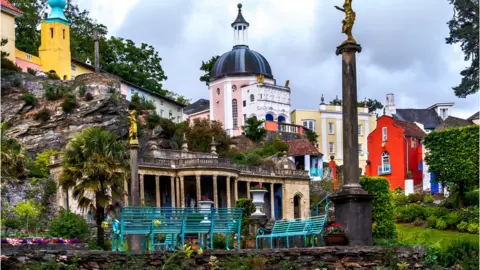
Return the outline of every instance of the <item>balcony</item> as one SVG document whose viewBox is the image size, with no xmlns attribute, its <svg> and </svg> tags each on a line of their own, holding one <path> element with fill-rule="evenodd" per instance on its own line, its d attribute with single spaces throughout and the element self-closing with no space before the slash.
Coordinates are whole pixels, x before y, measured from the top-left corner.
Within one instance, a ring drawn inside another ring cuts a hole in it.
<svg viewBox="0 0 480 270">
<path fill-rule="evenodd" d="M 301 134 L 306 134 L 306 128 L 302 126 L 298 125 L 285 123 L 281 122 L 282 123 L 270 121 L 265 121 L 262 125 L 262 126 L 265 130 L 277 132 L 282 132 L 296 134 L 303 135 Z"/>
<path fill-rule="evenodd" d="M 384 175 L 391 174 L 391 164 L 382 164 L 384 165 L 379 165 L 378 168 L 378 175 Z"/>
</svg>

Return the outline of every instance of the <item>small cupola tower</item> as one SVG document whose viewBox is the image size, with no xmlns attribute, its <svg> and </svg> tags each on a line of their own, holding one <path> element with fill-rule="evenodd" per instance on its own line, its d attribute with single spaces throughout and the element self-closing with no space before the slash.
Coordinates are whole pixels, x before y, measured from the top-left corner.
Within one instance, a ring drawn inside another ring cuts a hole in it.
<svg viewBox="0 0 480 270">
<path fill-rule="evenodd" d="M 39 48 L 39 56 L 42 62 L 42 67 L 44 72 L 54 72 L 63 80 L 71 80 L 71 62 L 70 39 L 70 23 L 66 18 L 64 14 L 64 10 L 66 6 L 66 0 L 48 0 L 48 3 L 51 8 L 51 13 L 46 19 L 41 22 L 41 44 Z"/>
<path fill-rule="evenodd" d="M 240 3 L 237 5 L 238 9 L 238 13 L 237 17 L 233 23 L 231 25 L 234 31 L 234 46 L 243 45 L 248 46 L 248 30 L 249 24 L 244 18 L 241 12 L 242 4 Z"/>
</svg>

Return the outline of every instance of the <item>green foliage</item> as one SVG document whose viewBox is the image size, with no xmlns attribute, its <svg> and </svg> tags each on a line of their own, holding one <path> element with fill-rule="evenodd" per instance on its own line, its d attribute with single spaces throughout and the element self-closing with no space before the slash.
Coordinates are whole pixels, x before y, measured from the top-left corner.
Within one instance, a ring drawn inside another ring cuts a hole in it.
<svg viewBox="0 0 480 270">
<path fill-rule="evenodd" d="M 458 231 L 463 232 L 467 232 L 468 230 L 468 225 L 470 224 L 466 223 L 468 222 L 462 221 L 458 224 L 457 223 L 456 229 L 457 227 Z"/>
<path fill-rule="evenodd" d="M 1 63 L 2 75 L 4 75 L 4 70 L 11 71 L 17 73 L 15 72 L 20 72 L 21 70 L 16 64 L 7 58 L 1 58 Z"/>
<path fill-rule="evenodd" d="M 468 226 L 467 231 L 470 233 L 474 234 L 478 234 L 479 230 L 479 226 L 478 223 L 470 223 Z"/>
<path fill-rule="evenodd" d="M 227 153 L 230 147 L 231 141 L 230 137 L 228 136 L 223 128 L 221 123 L 217 121 L 212 121 L 203 118 L 201 119 L 196 118 L 191 125 L 184 126 L 188 142 L 188 146 L 190 151 L 199 152 L 210 152 L 210 149 L 212 141 L 212 137 L 214 137 L 216 145 L 217 152 L 219 155 L 223 155 Z M 182 137 L 180 134 L 177 134 L 177 141 L 178 145 L 181 145 Z"/>
<path fill-rule="evenodd" d="M 18 88 L 18 87 L 22 86 L 23 82 L 20 78 L 15 78 L 12 83 L 13 86 Z"/>
<path fill-rule="evenodd" d="M 86 87 L 87 86 L 83 85 L 79 87 L 78 93 L 79 97 L 84 97 L 86 93 Z"/>
<path fill-rule="evenodd" d="M 262 127 L 262 125 L 265 121 L 258 120 L 256 117 L 249 117 L 251 118 L 247 118 L 245 124 L 242 128 L 243 128 L 243 133 L 246 137 L 255 142 L 260 142 L 266 134 L 266 130 Z"/>
<path fill-rule="evenodd" d="M 241 233 L 243 235 L 247 235 L 249 226 L 248 225 L 248 219 L 255 210 L 255 206 L 253 204 L 252 199 L 244 198 L 239 198 L 235 203 L 235 207 L 238 208 L 243 208 L 242 218 Z"/>
<path fill-rule="evenodd" d="M 51 111 L 45 108 L 39 111 L 35 114 L 34 118 L 36 121 L 45 122 L 49 120 L 51 115 Z"/>
<path fill-rule="evenodd" d="M 150 129 L 154 129 L 156 126 L 160 125 L 161 119 L 161 118 L 155 111 L 153 114 L 149 114 L 146 119 L 147 123 L 147 127 Z"/>
<path fill-rule="evenodd" d="M 54 149 L 46 149 L 40 153 L 37 153 L 36 156 L 35 164 L 42 174 L 43 178 L 48 178 L 50 174 L 49 168 L 48 167 L 50 163 L 50 156 L 55 155 L 59 154 L 57 153 L 59 152 Z"/>
<path fill-rule="evenodd" d="M 443 267 L 452 267 L 456 265 L 460 265 L 462 269 L 479 269 L 479 259 L 478 261 L 479 248 L 478 243 L 473 243 L 469 241 L 457 241 L 444 248 L 437 250 L 437 257 L 436 264 Z"/>
<path fill-rule="evenodd" d="M 146 98 L 142 96 L 142 97 L 137 94 L 139 93 L 135 93 L 132 97 L 129 106 L 129 110 L 135 110 L 140 113 L 145 110 L 155 110 L 156 108 L 152 100 L 146 100 Z"/>
<path fill-rule="evenodd" d="M 415 220 L 417 218 L 423 219 L 425 216 L 424 207 L 421 206 L 417 204 L 408 204 L 408 205 L 397 207 L 395 210 L 395 218 L 397 222 L 411 222 Z"/>
<path fill-rule="evenodd" d="M 44 95 L 46 99 L 51 101 L 58 100 L 71 93 L 71 88 L 67 86 L 63 85 L 56 85 L 50 84 L 46 86 Z"/>
<path fill-rule="evenodd" d="M 471 61 L 470 66 L 461 71 L 460 74 L 462 77 L 461 83 L 453 89 L 457 97 L 465 98 L 467 96 L 478 92 L 479 86 L 479 39 L 478 35 L 479 29 L 478 25 L 479 19 L 479 4 L 478 0 L 449 0 L 450 4 L 452 4 L 454 9 L 453 18 L 448 23 L 449 31 L 449 35 L 446 39 L 446 44 L 455 44 L 460 43 L 464 56 L 464 61 Z"/>
<path fill-rule="evenodd" d="M 452 211 L 445 216 L 445 220 L 448 228 L 452 228 L 452 229 L 456 228 L 456 225 L 461 222 L 464 218 L 461 213 L 460 211 Z"/>
<path fill-rule="evenodd" d="M 29 68 L 28 66 L 27 70 L 27 74 L 28 73 L 31 75 L 36 76 L 36 75 L 38 71 L 35 69 Z"/>
<path fill-rule="evenodd" d="M 63 101 L 61 105 L 62 108 L 65 113 L 69 113 L 73 111 L 78 105 L 78 104 L 74 95 L 67 95 Z"/>
<path fill-rule="evenodd" d="M 28 155 L 23 150 L 20 144 L 17 140 L 10 137 L 6 135 L 6 129 L 7 125 L 6 121 L 2 121 L 0 132 L 1 144 L 1 172 L 2 178 L 24 179 L 29 173 L 28 166 L 30 159 Z"/>
<path fill-rule="evenodd" d="M 76 214 L 70 212 L 63 209 L 60 209 L 59 213 L 57 217 L 50 221 L 48 229 L 51 235 L 55 237 L 72 238 L 77 237 L 83 239 L 89 234 L 89 230 L 87 222 L 80 216 Z"/>
<path fill-rule="evenodd" d="M 22 221 L 16 218 L 7 218 L 3 224 L 5 228 L 10 229 L 20 229 L 22 225 Z"/>
<path fill-rule="evenodd" d="M 29 222 L 33 223 L 40 214 L 41 206 L 36 204 L 32 201 L 30 200 L 26 202 L 19 201 L 17 204 L 12 210 L 26 227 L 24 228 L 28 229 L 28 222 Z"/>
<path fill-rule="evenodd" d="M 29 93 L 25 93 L 22 98 L 23 98 L 23 101 L 24 99 L 26 105 L 35 105 L 37 103 L 37 99 L 36 98 L 33 94 Z"/>
<path fill-rule="evenodd" d="M 316 145 L 317 144 L 318 136 L 314 131 L 309 130 L 308 129 L 306 133 L 307 139 L 311 142 L 312 142 L 313 145 Z"/>
<path fill-rule="evenodd" d="M 54 72 L 49 72 L 45 74 L 47 75 L 47 77 L 52 80 L 60 80 L 60 77 Z"/>
<path fill-rule="evenodd" d="M 15 47 L 30 54 L 34 55 L 38 55 L 38 48 L 40 45 L 40 36 L 37 27 L 40 23 L 42 19 L 44 12 L 43 10 L 46 6 L 46 0 L 37 1 L 23 0 L 11 0 L 10 2 L 20 9 L 24 13 L 23 16 L 19 17 L 15 19 L 15 28 L 16 42 Z"/>
<path fill-rule="evenodd" d="M 424 196 L 423 201 L 425 203 L 433 203 L 434 201 L 434 199 L 432 195 L 430 194 L 428 194 Z"/>
<path fill-rule="evenodd" d="M 68 264 L 60 261 L 54 260 L 50 260 L 46 262 L 26 262 L 23 269 L 34 270 L 74 270 L 78 269 L 78 267 L 75 263 L 73 264 Z"/>
<path fill-rule="evenodd" d="M 475 190 L 468 192 L 467 191 L 465 195 L 464 202 L 465 206 L 475 206 L 479 204 L 479 197 L 480 191 L 479 189 L 475 189 Z"/>
<path fill-rule="evenodd" d="M 373 237 L 376 239 L 396 239 L 396 231 L 394 221 L 394 206 L 392 197 L 389 188 L 388 180 L 382 177 L 361 177 L 360 180 L 361 187 L 370 194 L 375 195 L 373 202 L 372 220 L 375 225 L 373 229 Z"/>
<path fill-rule="evenodd" d="M 251 153 L 247 153 L 245 156 L 245 163 L 246 165 L 255 166 L 259 166 L 263 164 L 263 158 L 256 153 L 252 152 Z"/>
<path fill-rule="evenodd" d="M 426 135 L 424 143 L 425 147 L 429 150 L 426 155 L 425 160 L 430 165 L 430 171 L 436 174 L 441 183 L 445 183 L 452 190 L 459 191 L 459 206 L 463 207 L 463 197 L 465 192 L 473 188 L 478 187 L 479 171 L 479 154 L 480 134 L 478 126 L 474 125 L 465 127 L 444 130 L 439 132 L 435 131 Z"/>
<path fill-rule="evenodd" d="M 375 111 L 383 109 L 383 107 L 384 107 L 382 103 L 375 99 L 371 99 L 369 98 L 368 100 L 358 101 L 357 103 L 357 107 L 368 107 L 368 112 L 371 113 L 375 112 Z M 341 106 L 343 103 L 343 101 L 336 96 L 336 97 L 334 100 L 330 101 L 330 105 L 332 105 Z"/>
<path fill-rule="evenodd" d="M 440 218 L 436 220 L 436 223 L 435 228 L 441 230 L 445 230 L 448 226 L 446 222 L 447 221 L 445 221 L 441 218 Z"/>
<path fill-rule="evenodd" d="M 205 83 L 208 87 L 210 81 L 211 71 L 213 67 L 213 66 L 220 56 L 216 55 L 217 56 L 213 56 L 210 60 L 206 62 L 202 61 L 202 66 L 201 64 L 200 70 L 204 72 L 204 76 L 203 74 L 200 78 L 200 81 L 205 82 Z"/>
</svg>

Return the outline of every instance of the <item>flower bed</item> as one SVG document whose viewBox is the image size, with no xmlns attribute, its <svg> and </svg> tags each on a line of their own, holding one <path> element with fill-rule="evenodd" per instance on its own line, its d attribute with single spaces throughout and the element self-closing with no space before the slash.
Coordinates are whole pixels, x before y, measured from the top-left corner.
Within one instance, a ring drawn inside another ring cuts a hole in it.
<svg viewBox="0 0 480 270">
<path fill-rule="evenodd" d="M 37 244 L 78 244 L 83 242 L 84 241 L 78 238 L 68 239 L 59 238 L 55 237 L 48 238 L 38 237 L 17 237 L 15 238 L 2 238 L 1 241 L 2 245 L 4 244 L 8 244 L 14 246 L 15 246 L 23 244 L 30 244 L 28 245 Z"/>
</svg>

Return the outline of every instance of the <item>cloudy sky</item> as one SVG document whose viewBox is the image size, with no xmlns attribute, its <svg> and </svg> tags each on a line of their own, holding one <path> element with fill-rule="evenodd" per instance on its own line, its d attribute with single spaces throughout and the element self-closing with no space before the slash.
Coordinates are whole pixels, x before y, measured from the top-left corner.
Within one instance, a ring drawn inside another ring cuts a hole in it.
<svg viewBox="0 0 480 270">
<path fill-rule="evenodd" d="M 386 93 L 394 93 L 397 108 L 424 108 L 438 102 L 454 102 L 453 115 L 465 118 L 479 110 L 479 94 L 462 99 L 455 97 L 451 87 L 460 83 L 459 73 L 467 64 L 459 47 L 444 44 L 448 33 L 447 22 L 454 12 L 447 0 L 408 0 L 396 1 L 371 0 L 353 2 L 356 19 L 353 34 L 364 50 L 357 56 L 358 98 L 375 98 L 384 103 Z M 231 50 L 233 43 L 233 35 L 230 25 L 236 17 L 238 0 L 114 0 L 110 1 L 76 0 L 80 7 L 90 10 L 92 16 L 109 28 L 110 34 L 153 45 L 158 51 L 163 60 L 162 65 L 168 79 L 165 83 L 167 89 L 189 97 L 192 101 L 208 97 L 207 86 L 198 80 L 202 73 L 199 69 L 202 61 Z M 343 0 L 242 0 L 244 17 L 250 23 L 249 34 L 249 47 L 264 55 L 269 62 L 278 84 L 282 85 L 290 79 L 292 109 L 317 109 L 322 93 L 327 101 L 341 95 L 341 57 L 335 55 L 335 48 L 346 38 L 341 32 L 341 22 L 344 15 L 333 6 L 343 4 Z"/>
</svg>

